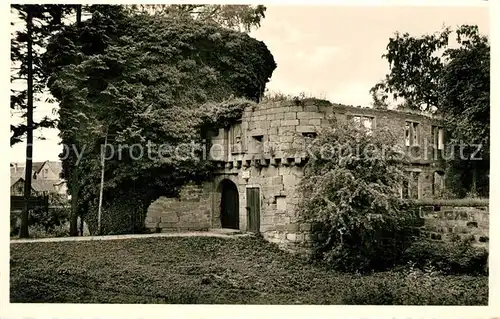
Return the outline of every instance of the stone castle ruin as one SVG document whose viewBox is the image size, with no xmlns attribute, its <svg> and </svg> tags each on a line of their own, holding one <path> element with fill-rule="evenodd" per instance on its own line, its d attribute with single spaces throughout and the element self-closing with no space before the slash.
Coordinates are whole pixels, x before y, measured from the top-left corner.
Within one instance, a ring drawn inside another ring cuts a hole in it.
<svg viewBox="0 0 500 319">
<path fill-rule="evenodd" d="M 199 184 L 192 183 L 185 185 L 178 198 L 160 198 L 149 207 L 145 226 L 153 231 L 192 230 L 204 230 L 214 228 L 228 228 L 247 232 L 260 233 L 266 240 L 276 243 L 283 249 L 296 251 L 312 239 L 311 224 L 299 222 L 296 210 L 300 195 L 297 190 L 307 158 L 304 146 L 319 133 L 320 129 L 331 124 L 328 118 L 333 115 L 338 121 L 351 121 L 375 131 L 379 128 L 386 127 L 401 134 L 401 142 L 411 154 L 411 162 L 407 170 L 410 182 L 401 186 L 401 196 L 415 199 L 438 198 L 444 189 L 444 163 L 441 157 L 445 148 L 445 133 L 440 119 L 407 112 L 355 107 L 328 103 L 318 100 L 305 101 L 301 104 L 290 101 L 269 101 L 246 109 L 239 121 L 212 134 L 211 143 L 218 146 L 212 150 L 210 159 L 217 162 L 218 168 L 212 181 Z M 444 238 L 451 228 L 450 223 L 440 226 L 450 213 L 438 219 L 434 210 L 429 218 L 424 230 L 429 232 L 429 236 L 436 240 Z M 487 220 L 483 219 L 472 230 L 465 226 L 467 221 L 462 221 L 467 233 L 480 238 L 487 238 Z M 488 213 L 481 207 L 464 216 L 483 216 Z M 454 219 L 453 233 L 460 223 Z"/>
</svg>

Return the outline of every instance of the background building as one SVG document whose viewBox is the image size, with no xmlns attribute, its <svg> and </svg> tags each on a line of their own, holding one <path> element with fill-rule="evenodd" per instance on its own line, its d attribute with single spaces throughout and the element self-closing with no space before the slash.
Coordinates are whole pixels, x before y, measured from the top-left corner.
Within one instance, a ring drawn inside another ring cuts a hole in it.
<svg viewBox="0 0 500 319">
<path fill-rule="evenodd" d="M 45 161 L 43 162 L 33 162 L 32 191 L 34 196 L 53 194 L 58 194 L 67 197 L 67 190 L 66 181 L 61 178 L 62 166 L 61 162 L 55 161 Z M 23 163 L 11 163 L 10 168 L 11 196 L 24 196 L 25 163 Z"/>
</svg>

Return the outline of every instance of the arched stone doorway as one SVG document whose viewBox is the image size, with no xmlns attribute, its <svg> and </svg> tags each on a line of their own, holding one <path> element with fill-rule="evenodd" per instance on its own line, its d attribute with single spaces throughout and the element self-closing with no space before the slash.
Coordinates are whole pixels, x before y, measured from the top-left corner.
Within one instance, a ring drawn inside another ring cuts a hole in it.
<svg viewBox="0 0 500 319">
<path fill-rule="evenodd" d="M 220 210 L 221 226 L 222 228 L 239 229 L 239 195 L 238 190 L 235 184 L 231 181 L 227 179 L 221 180 L 221 182 L 219 187 L 221 191 L 221 201 Z"/>
</svg>

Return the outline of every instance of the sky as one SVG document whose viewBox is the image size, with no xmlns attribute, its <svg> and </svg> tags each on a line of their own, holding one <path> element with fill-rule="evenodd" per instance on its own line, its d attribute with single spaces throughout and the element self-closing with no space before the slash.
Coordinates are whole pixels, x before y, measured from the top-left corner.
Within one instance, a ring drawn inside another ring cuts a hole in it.
<svg viewBox="0 0 500 319">
<path fill-rule="evenodd" d="M 478 26 L 481 33 L 490 36 L 488 7 L 436 7 L 356 6 L 336 6 L 274 5 L 267 7 L 266 16 L 259 29 L 250 33 L 252 37 L 265 42 L 275 59 L 277 66 L 267 87 L 270 92 L 297 95 L 301 93 L 311 96 L 328 99 L 332 102 L 353 105 L 369 106 L 371 101 L 369 90 L 375 83 L 382 79 L 389 70 L 387 61 L 381 58 L 389 39 L 396 31 L 409 33 L 416 36 L 439 31 L 444 25 L 454 27 L 463 24 L 473 24 Z M 58 131 L 54 129 L 47 129 L 34 133 L 35 137 L 44 137 L 46 140 L 35 140 L 33 154 L 34 161 L 57 160 L 63 146 L 59 145 Z M 19 143 L 11 148 L 11 162 L 23 162 L 25 158 L 25 143 Z M 51 114 L 56 105 L 44 103 L 35 110 L 35 121 L 47 114 Z"/>
</svg>

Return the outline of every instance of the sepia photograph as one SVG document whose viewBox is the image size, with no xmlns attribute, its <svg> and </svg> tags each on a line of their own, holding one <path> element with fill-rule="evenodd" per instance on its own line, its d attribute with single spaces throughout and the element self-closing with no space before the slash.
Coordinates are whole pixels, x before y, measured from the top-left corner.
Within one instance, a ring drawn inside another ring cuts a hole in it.
<svg viewBox="0 0 500 319">
<path fill-rule="evenodd" d="M 62 4 L 10 4 L 10 247 L 8 304 L 136 304 L 489 306 L 492 302 L 489 291 L 490 95 L 490 8 L 487 0 L 469 6 L 226 4 Z"/>
</svg>

